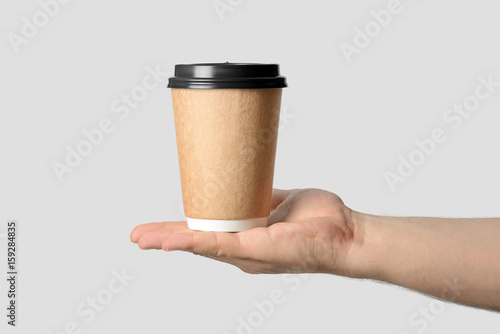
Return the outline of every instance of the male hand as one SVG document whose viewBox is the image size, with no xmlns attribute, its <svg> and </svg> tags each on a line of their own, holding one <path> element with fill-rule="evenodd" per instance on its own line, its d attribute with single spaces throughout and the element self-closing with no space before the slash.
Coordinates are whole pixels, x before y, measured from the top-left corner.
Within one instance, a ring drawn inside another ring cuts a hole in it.
<svg viewBox="0 0 500 334">
<path fill-rule="evenodd" d="M 141 249 L 161 249 L 170 251 L 177 250 L 186 251 L 237 266 L 246 273 L 299 273 L 312 272 L 329 273 L 353 277 L 357 277 L 356 258 L 361 247 L 361 235 L 359 227 L 353 222 L 352 215 L 357 214 L 348 208 L 337 195 L 320 189 L 306 189 L 284 190 L 273 189 L 272 207 L 268 227 L 255 228 L 238 233 L 194 231 L 188 228 L 186 222 L 174 222 L 152 223 L 137 226 L 131 233 L 131 241 L 138 244 Z"/>
</svg>

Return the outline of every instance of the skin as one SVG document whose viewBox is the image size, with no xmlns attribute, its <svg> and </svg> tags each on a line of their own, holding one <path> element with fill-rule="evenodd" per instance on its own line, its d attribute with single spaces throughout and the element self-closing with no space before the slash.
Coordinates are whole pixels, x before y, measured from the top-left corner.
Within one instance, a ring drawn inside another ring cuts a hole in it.
<svg viewBox="0 0 500 334">
<path fill-rule="evenodd" d="M 186 222 L 164 222 L 139 225 L 131 233 L 131 241 L 138 244 L 141 249 L 155 249 L 187 251 L 236 266 L 247 273 L 327 273 L 355 278 L 372 279 L 398 285 L 449 301 L 500 312 L 500 218 L 475 219 L 424 218 L 420 217 L 388 217 L 365 214 L 349 209 L 336 194 L 318 189 L 301 189 L 285 190 L 273 189 L 272 209 L 269 219 L 269 226 L 235 233 L 194 231 L 189 229 Z"/>
</svg>

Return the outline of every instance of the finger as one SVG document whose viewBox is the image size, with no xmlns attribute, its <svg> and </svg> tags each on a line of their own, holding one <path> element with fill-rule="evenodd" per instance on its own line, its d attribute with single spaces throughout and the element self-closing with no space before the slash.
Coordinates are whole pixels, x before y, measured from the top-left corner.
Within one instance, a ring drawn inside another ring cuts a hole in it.
<svg viewBox="0 0 500 334">
<path fill-rule="evenodd" d="M 285 198 L 270 212 L 268 219 L 268 227 L 276 223 L 283 222 L 287 221 L 288 216 L 293 208 L 296 201 L 298 192 L 296 191 L 292 191 L 283 197 Z M 279 195 L 282 196 L 284 195 Z"/>
<path fill-rule="evenodd" d="M 170 235 L 164 239 L 162 246 L 163 250 L 173 250 L 190 251 L 190 252 L 216 256 L 229 256 L 239 254 L 241 251 L 241 246 L 238 238 L 235 233 L 205 232 L 197 231 L 188 231 Z"/>
<path fill-rule="evenodd" d="M 280 204 L 291 194 L 296 190 L 292 189 L 286 190 L 274 188 L 272 194 L 271 206 L 271 210 L 274 210 Z"/>
<path fill-rule="evenodd" d="M 164 229 L 176 229 L 187 228 L 187 222 L 163 222 L 161 223 L 152 223 L 142 224 L 135 227 L 132 231 L 130 235 L 130 239 L 133 243 L 137 243 L 140 238 L 142 234 L 153 231 Z"/>
<path fill-rule="evenodd" d="M 208 255 L 221 257 L 250 258 L 252 257 L 251 251 L 248 247 L 244 247 L 240 241 L 240 235 L 250 231 L 235 233 L 215 232 L 187 231 L 170 235 L 164 239 L 162 246 L 163 250 L 179 250 Z"/>
<path fill-rule="evenodd" d="M 162 223 L 150 223 L 146 224 L 142 224 L 135 227 L 132 231 L 130 235 L 130 239 L 133 243 L 137 243 L 142 234 L 159 229 L 164 224 Z"/>
<path fill-rule="evenodd" d="M 163 250 L 180 250 L 207 255 L 221 257 L 230 257 L 242 259 L 250 259 L 266 261 L 266 253 L 272 252 L 272 244 L 269 232 L 269 228 L 262 227 L 260 228 L 255 228 L 245 231 L 236 233 L 218 232 L 211 232 L 189 231 L 172 234 L 164 239 L 162 246 Z"/>
<path fill-rule="evenodd" d="M 271 212 L 268 218 L 268 226 L 270 226 L 277 223 L 284 222 L 287 220 L 287 217 L 289 213 L 289 209 L 280 207 L 276 209 Z"/>
<path fill-rule="evenodd" d="M 142 249 L 162 249 L 162 241 L 168 236 L 175 232 L 175 230 L 167 229 L 158 230 L 147 232 L 141 235 L 138 241 L 138 246 Z"/>
</svg>

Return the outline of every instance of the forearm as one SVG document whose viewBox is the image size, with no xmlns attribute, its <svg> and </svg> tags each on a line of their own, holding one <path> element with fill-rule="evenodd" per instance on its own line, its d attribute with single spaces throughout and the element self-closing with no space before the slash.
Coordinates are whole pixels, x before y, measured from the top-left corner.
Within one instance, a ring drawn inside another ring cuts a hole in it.
<svg viewBox="0 0 500 334">
<path fill-rule="evenodd" d="M 385 217 L 353 213 L 353 218 L 360 234 L 359 257 L 359 276 L 383 281 L 402 286 L 444 299 L 468 305 L 500 311 L 500 219 L 453 219 L 406 217 Z"/>
</svg>

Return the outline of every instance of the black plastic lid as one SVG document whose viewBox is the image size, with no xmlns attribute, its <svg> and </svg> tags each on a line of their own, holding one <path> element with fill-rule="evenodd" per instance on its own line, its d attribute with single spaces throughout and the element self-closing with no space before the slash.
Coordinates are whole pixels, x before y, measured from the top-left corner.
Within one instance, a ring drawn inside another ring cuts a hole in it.
<svg viewBox="0 0 500 334">
<path fill-rule="evenodd" d="M 175 66 L 175 76 L 168 79 L 169 83 L 167 87 L 172 88 L 205 89 L 220 89 L 243 88 L 280 88 L 287 87 L 286 78 L 280 75 L 278 64 L 237 63 L 230 63 L 210 63 L 188 64 L 179 64 Z"/>
</svg>

